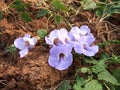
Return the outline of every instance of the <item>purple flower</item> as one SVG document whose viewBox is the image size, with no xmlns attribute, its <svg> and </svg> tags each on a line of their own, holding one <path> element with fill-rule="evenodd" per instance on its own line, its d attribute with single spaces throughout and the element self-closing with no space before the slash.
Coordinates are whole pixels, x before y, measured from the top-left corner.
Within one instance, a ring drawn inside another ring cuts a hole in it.
<svg viewBox="0 0 120 90">
<path fill-rule="evenodd" d="M 50 50 L 50 55 L 48 61 L 49 65 L 59 70 L 64 70 L 68 68 L 72 63 L 73 60 L 71 52 L 72 50 L 72 46 L 68 44 L 70 44 L 70 39 L 68 35 L 68 31 L 65 29 L 63 28 L 59 30 L 55 30 L 51 32 L 50 33 L 48 37 L 45 37 L 45 39 L 46 43 L 52 46 L 52 48 Z"/>
<path fill-rule="evenodd" d="M 97 45 L 91 45 L 94 40 L 94 37 L 90 36 L 84 36 L 80 38 L 78 43 L 77 41 L 74 45 L 74 49 L 76 53 L 83 54 L 87 56 L 93 56 L 98 52 L 99 48 Z"/>
<path fill-rule="evenodd" d="M 72 27 L 71 32 L 70 30 L 69 35 L 71 39 L 72 40 L 77 41 L 81 36 L 85 36 L 92 35 L 90 32 L 90 28 L 88 26 L 84 25 L 79 28 L 77 27 Z"/>
<path fill-rule="evenodd" d="M 100 48 L 96 45 L 93 46 L 92 44 L 95 40 L 95 39 L 92 33 L 90 33 L 90 28 L 87 27 L 89 26 L 84 25 L 79 28 L 77 27 L 73 27 L 69 33 L 69 37 L 70 37 L 73 43 L 74 49 L 76 53 L 83 54 L 87 56 L 93 56 L 98 52 L 98 48 Z"/>
<path fill-rule="evenodd" d="M 70 45 L 66 44 L 60 44 L 62 45 L 52 47 L 50 50 L 50 55 L 48 61 L 49 65 L 59 70 L 65 70 L 66 69 L 72 64 L 73 60 L 72 53 L 71 55 L 72 47 Z"/>
<path fill-rule="evenodd" d="M 21 58 L 28 54 L 29 50 L 33 48 L 37 42 L 37 39 L 34 37 L 32 38 L 31 39 L 29 34 L 25 34 L 23 38 L 20 37 L 20 38 L 15 39 L 14 43 L 15 47 L 19 49 L 20 50 L 19 53 Z"/>
<path fill-rule="evenodd" d="M 98 48 L 100 48 L 96 45 L 92 45 L 92 44 L 95 40 L 94 36 L 93 35 L 90 31 L 90 28 L 88 26 L 84 25 L 79 28 L 77 27 L 73 27 L 69 33 L 68 32 L 67 30 L 63 28 L 59 30 L 55 30 L 50 33 L 48 37 L 45 37 L 45 39 L 46 43 L 52 46 L 52 48 L 50 50 L 50 55 L 48 61 L 49 65 L 59 70 L 64 70 L 68 68 L 72 63 L 73 61 L 73 57 L 71 53 L 73 47 L 75 51 L 75 52 L 81 54 L 83 54 L 87 56 L 93 56 L 98 52 Z"/>
<path fill-rule="evenodd" d="M 53 46 L 56 45 L 69 43 L 70 37 L 69 39 L 68 32 L 66 29 L 63 28 L 59 30 L 55 30 L 51 32 L 50 33 L 48 37 L 45 37 L 45 39 L 46 43 Z"/>
</svg>

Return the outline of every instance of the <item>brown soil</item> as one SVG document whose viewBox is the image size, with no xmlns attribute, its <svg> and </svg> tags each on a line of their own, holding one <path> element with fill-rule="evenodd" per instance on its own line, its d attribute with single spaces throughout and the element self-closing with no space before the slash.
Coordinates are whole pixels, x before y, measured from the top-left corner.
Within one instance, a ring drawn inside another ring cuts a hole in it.
<svg viewBox="0 0 120 90">
<path fill-rule="evenodd" d="M 61 72 L 50 67 L 47 62 L 48 56 L 48 51 L 45 46 L 44 46 L 39 43 L 38 43 L 35 48 L 31 50 L 29 54 L 24 58 L 21 59 L 17 54 L 17 58 L 16 58 L 9 53 L 5 53 L 4 54 L 5 50 L 2 46 L 0 49 L 0 88 L 3 90 L 40 90 L 44 88 L 49 88 L 52 86 L 56 85 L 68 74 L 68 70 L 64 71 Z M 23 23 L 23 21 L 20 27 L 17 23 L 8 20 L 13 19 L 11 18 L 5 18 L 0 21 L 0 22 L 2 30 L 2 34 L 0 37 L 0 43 L 6 43 L 5 46 L 6 47 L 14 43 L 15 38 L 22 36 L 26 33 L 30 33 L 32 35 L 36 35 L 36 30 L 37 32 L 38 28 L 45 28 L 44 24 L 45 25 L 46 25 L 44 21 L 42 21 L 46 19 L 42 18 L 44 19 L 33 20 L 32 22 L 28 23 Z"/>
<path fill-rule="evenodd" d="M 9 46 L 13 43 L 16 38 L 21 37 L 26 33 L 28 33 L 33 36 L 37 36 L 36 31 L 41 28 L 46 28 L 47 18 L 48 17 L 44 17 L 37 19 L 32 16 L 33 18 L 32 22 L 26 23 L 17 15 L 7 14 L 6 12 L 6 14 L 2 20 L 0 20 L 0 89 L 3 90 L 43 90 L 47 89 L 50 90 L 54 90 L 62 80 L 67 79 L 69 79 L 73 74 L 76 68 L 80 66 L 80 62 L 76 61 L 74 61 L 73 65 L 67 70 L 63 71 L 59 71 L 54 69 L 49 66 L 47 60 L 49 55 L 47 45 L 43 45 L 40 40 L 37 44 L 36 47 L 31 50 L 28 55 L 23 58 L 19 58 L 19 56 L 17 52 L 15 58 L 11 53 L 7 53 L 5 52 L 5 48 Z M 103 41 L 112 40 L 120 40 L 120 29 L 119 25 L 115 25 L 108 22 L 100 22 L 99 24 L 99 19 L 94 16 L 92 12 L 86 12 L 88 11 L 81 13 L 76 16 L 71 16 L 71 18 L 67 20 L 75 26 L 80 26 L 84 24 L 86 24 L 90 27 L 96 38 L 96 43 L 105 42 Z M 109 53 L 114 52 L 119 55 L 120 55 L 120 47 L 115 45 L 113 45 L 101 49 L 99 53 L 98 52 L 98 56 L 103 52 L 107 52 Z M 58 26 L 56 26 L 50 23 L 53 21 L 49 21 L 49 30 L 48 32 L 52 30 Z M 4 3 L 5 2 L 0 1 L 0 5 L 4 5 L 0 9 L 5 8 L 8 6 Z M 63 27 L 67 28 L 67 26 L 64 22 L 60 24 L 58 28 Z M 12 2 L 9 0 L 8 0 L 9 2 L 6 3 Z M 29 1 L 31 0 L 26 0 Z"/>
<path fill-rule="evenodd" d="M 0 29 L 1 33 L 0 38 L 0 45 L 1 43 L 0 50 L 0 89 L 3 90 L 42 90 L 47 88 L 53 90 L 54 90 L 59 83 L 67 76 L 68 77 L 72 76 L 70 75 L 68 75 L 70 70 L 70 69 L 63 71 L 59 71 L 49 66 L 47 60 L 49 55 L 48 51 L 49 53 L 48 49 L 46 49 L 47 46 L 42 45 L 41 41 L 38 42 L 35 48 L 31 50 L 27 56 L 23 58 L 19 58 L 18 52 L 15 58 L 11 53 L 7 53 L 5 52 L 6 50 L 5 48 L 9 46 L 13 43 L 16 38 L 21 37 L 26 33 L 28 33 L 32 36 L 36 36 L 37 35 L 36 33 L 39 28 L 46 28 L 46 26 L 47 18 L 45 17 L 38 19 L 33 19 L 32 22 L 26 23 L 18 16 L 15 16 L 11 14 L 10 14 L 6 16 L 1 20 L 0 21 Z M 4 4 L 3 8 L 6 7 L 6 4 L 2 2 L 0 4 L 2 5 L 2 3 Z M 4 43 L 3 47 L 2 44 L 2 43 Z M 72 70 L 71 72 L 73 72 Z"/>
<path fill-rule="evenodd" d="M 0 70 L 0 80 L 1 78 L 0 88 L 2 88 L 2 90 L 40 90 L 44 88 L 50 88 L 56 84 L 57 85 L 62 79 L 63 78 L 64 78 L 67 73 L 67 71 L 65 71 L 61 72 L 50 67 L 47 62 L 48 54 L 46 53 L 44 53 L 37 55 L 32 52 L 31 55 L 23 59 L 20 59 L 17 63 L 16 65 L 11 65 L 11 64 L 6 62 L 2 60 L 1 59 Z"/>
</svg>

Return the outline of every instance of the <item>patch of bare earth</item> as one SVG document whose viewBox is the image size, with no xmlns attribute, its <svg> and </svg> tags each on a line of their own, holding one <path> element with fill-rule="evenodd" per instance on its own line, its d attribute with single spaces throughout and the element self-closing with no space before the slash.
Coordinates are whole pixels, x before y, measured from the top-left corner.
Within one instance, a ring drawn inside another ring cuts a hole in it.
<svg viewBox="0 0 120 90">
<path fill-rule="evenodd" d="M 39 28 L 46 28 L 47 18 L 45 17 L 38 19 L 33 19 L 32 22 L 26 23 L 24 21 L 23 22 L 19 16 L 15 16 L 11 14 L 6 16 L 1 20 L 0 21 L 0 30 L 1 28 L 0 42 L 1 46 L 0 47 L 0 90 L 42 90 L 47 88 L 53 90 L 67 75 L 67 77 L 70 76 L 69 73 L 69 69 L 65 71 L 59 71 L 53 68 L 48 65 L 48 61 L 49 51 L 47 47 L 43 45 L 42 44 L 40 40 L 35 47 L 35 48 L 32 49 L 27 56 L 23 58 L 19 58 L 18 52 L 17 52 L 15 57 L 10 53 L 6 53 L 6 47 L 10 46 L 14 41 L 16 38 L 24 36 L 25 33 L 29 33 L 31 36 L 35 36 L 37 35 L 36 33 Z M 4 44 L 4 45 L 1 44 L 5 43 Z"/>
<path fill-rule="evenodd" d="M 50 67 L 47 62 L 48 54 L 46 53 L 39 54 L 37 57 L 36 54 L 30 53 L 32 54 L 28 57 L 21 59 L 20 58 L 16 65 L 12 65 L 8 63 L 1 60 L 0 69 L 0 78 L 1 80 L 0 84 L 0 88 L 3 90 L 42 90 L 44 88 L 50 88 L 56 84 L 57 85 L 67 73 L 67 71 L 65 71 L 61 72 Z"/>
<path fill-rule="evenodd" d="M 2 31 L 0 37 L 0 43 L 6 43 L 4 47 L 0 47 L 0 89 L 3 90 L 41 90 L 44 88 L 51 88 L 51 87 L 55 88 L 54 85 L 57 85 L 67 74 L 68 76 L 68 70 L 60 72 L 60 71 L 54 69 L 49 66 L 47 60 L 48 60 L 49 52 L 47 48 L 39 43 L 37 43 L 36 47 L 32 49 L 28 55 L 24 58 L 19 58 L 18 53 L 15 55 L 17 55 L 16 59 L 11 53 L 5 53 L 5 49 L 4 48 L 14 43 L 15 38 L 22 36 L 21 37 L 26 33 L 33 35 L 31 36 L 36 35 L 36 30 L 37 32 L 38 28 L 42 28 L 46 27 L 43 25 L 46 25 L 43 19 L 33 20 L 32 22 L 28 23 L 19 23 L 20 25 L 17 24 L 17 23 L 7 20 L 10 18 L 5 18 L 0 21 L 0 22 L 2 29 Z"/>
</svg>

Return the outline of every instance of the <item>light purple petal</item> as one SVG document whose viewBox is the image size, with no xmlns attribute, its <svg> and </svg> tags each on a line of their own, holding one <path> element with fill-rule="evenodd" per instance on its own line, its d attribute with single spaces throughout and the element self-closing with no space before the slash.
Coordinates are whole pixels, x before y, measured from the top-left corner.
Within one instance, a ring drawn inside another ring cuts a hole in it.
<svg viewBox="0 0 120 90">
<path fill-rule="evenodd" d="M 73 37 L 71 30 L 68 35 L 71 41 L 75 41 L 74 35 Z"/>
<path fill-rule="evenodd" d="M 83 53 L 84 47 L 83 49 L 83 44 L 77 43 L 77 41 L 74 45 L 74 49 L 76 53 L 81 54 Z"/>
<path fill-rule="evenodd" d="M 21 50 L 21 49 L 25 48 L 25 40 L 24 42 L 23 38 L 19 38 L 15 39 L 14 43 L 15 47 Z"/>
<path fill-rule="evenodd" d="M 58 35 L 58 39 L 64 43 L 65 44 L 67 39 L 68 40 L 69 40 L 68 31 L 65 29 L 63 28 L 59 30 L 60 32 Z"/>
<path fill-rule="evenodd" d="M 30 34 L 25 34 L 24 37 L 30 38 Z"/>
<path fill-rule="evenodd" d="M 71 52 L 67 57 L 61 58 L 59 63 L 55 68 L 59 70 L 64 70 L 68 68 L 70 65 L 71 67 L 72 61 L 73 63 L 73 58 Z"/>
<path fill-rule="evenodd" d="M 79 43 L 83 44 L 87 44 L 91 45 L 95 40 L 94 36 L 90 35 L 91 36 L 81 36 L 78 41 Z"/>
<path fill-rule="evenodd" d="M 52 56 L 50 55 L 48 59 L 48 64 L 53 67 L 56 67 L 59 63 L 60 62 L 58 57 Z"/>
<path fill-rule="evenodd" d="M 49 35 L 49 38 L 57 38 L 59 33 L 60 33 L 60 31 L 55 29 L 56 30 L 51 31 Z"/>
<path fill-rule="evenodd" d="M 46 44 L 53 45 L 53 43 L 54 39 L 46 37 L 45 38 Z"/>
<path fill-rule="evenodd" d="M 37 39 L 38 38 L 34 37 L 30 39 L 29 38 L 29 42 L 30 46 L 35 46 L 36 42 L 37 44 Z"/>
<path fill-rule="evenodd" d="M 50 56 L 59 57 L 60 51 L 60 47 L 58 46 L 53 46 L 50 50 Z"/>
<path fill-rule="evenodd" d="M 57 46 L 55 46 L 51 48 L 50 51 L 50 55 L 48 61 L 49 65 L 53 67 L 57 66 L 59 63 L 60 48 Z"/>
<path fill-rule="evenodd" d="M 19 52 L 21 58 L 22 58 L 26 55 L 27 55 L 29 51 L 28 48 L 26 48 L 20 51 Z"/>
<path fill-rule="evenodd" d="M 66 44 L 62 44 L 58 46 L 53 46 L 50 50 L 50 55 L 53 56 L 58 57 L 60 53 L 62 53 L 66 55 L 67 56 L 70 52 L 71 54 L 72 48 L 70 45 Z"/>
<path fill-rule="evenodd" d="M 62 28 L 59 30 L 55 30 L 51 32 L 50 33 L 48 37 L 45 37 L 45 40 L 47 44 L 52 45 L 56 45 L 69 43 L 70 37 L 69 39 L 68 32 L 66 29 Z M 57 41 L 57 42 L 56 43 L 56 41 Z"/>
<path fill-rule="evenodd" d="M 70 66 L 72 62 L 72 55 L 71 57 L 72 53 L 71 55 L 72 47 L 69 45 L 65 45 L 63 44 L 59 46 L 53 46 L 50 50 L 50 55 L 48 61 L 49 65 L 58 69 L 61 70 L 63 69 L 63 70 L 68 68 Z M 65 58 L 64 59 L 66 60 L 62 60 L 60 56 L 60 54 L 63 54 Z M 69 58 L 69 62 L 68 60 Z M 61 69 L 60 68 L 61 66 Z"/>
<path fill-rule="evenodd" d="M 64 28 L 62 28 L 58 31 L 60 31 L 60 35 L 61 33 L 63 37 L 68 35 L 68 31 Z M 58 37 L 59 37 L 59 36 L 58 35 Z M 62 38 L 62 37 L 61 36 L 61 38 Z"/>
<path fill-rule="evenodd" d="M 83 35 L 89 34 L 90 33 L 90 29 L 87 25 L 83 25 L 80 27 L 80 31 L 82 32 L 79 32 Z"/>
<path fill-rule="evenodd" d="M 71 53 L 73 47 L 71 45 L 67 44 L 63 44 L 59 46 L 60 49 L 60 53 L 62 53 L 66 55 L 66 56 L 70 53 Z"/>
<path fill-rule="evenodd" d="M 46 43 L 50 45 L 54 45 L 54 39 L 58 38 L 59 32 L 60 34 L 59 30 L 53 30 L 55 31 L 51 31 L 49 35 L 50 36 L 45 37 L 45 39 Z"/>
<path fill-rule="evenodd" d="M 80 29 L 77 27 L 72 27 L 71 31 L 69 33 L 69 37 L 73 40 L 78 40 L 80 37 Z"/>
<path fill-rule="evenodd" d="M 30 34 L 25 34 L 23 38 L 24 41 L 28 41 L 30 38 Z"/>
<path fill-rule="evenodd" d="M 92 44 L 95 40 L 95 36 L 94 38 L 93 34 L 92 34 L 88 36 L 85 37 L 87 37 L 87 41 L 85 41 L 89 44 Z"/>
<path fill-rule="evenodd" d="M 50 66 L 51 66 L 59 70 L 64 70 L 68 68 L 70 65 L 71 67 L 72 61 L 73 63 L 73 58 L 71 52 L 67 57 L 61 58 L 56 57 L 52 56 L 49 56 L 48 62 Z"/>
<path fill-rule="evenodd" d="M 83 54 L 87 56 L 93 56 L 98 52 L 99 48 L 97 45 L 95 46 L 86 46 L 84 50 L 83 49 Z"/>
<path fill-rule="evenodd" d="M 87 56 L 94 56 L 98 51 L 99 47 L 97 45 L 93 46 L 89 46 L 88 44 L 86 45 L 78 43 L 76 43 L 74 47 L 75 52 L 79 54 L 83 54 Z"/>
</svg>

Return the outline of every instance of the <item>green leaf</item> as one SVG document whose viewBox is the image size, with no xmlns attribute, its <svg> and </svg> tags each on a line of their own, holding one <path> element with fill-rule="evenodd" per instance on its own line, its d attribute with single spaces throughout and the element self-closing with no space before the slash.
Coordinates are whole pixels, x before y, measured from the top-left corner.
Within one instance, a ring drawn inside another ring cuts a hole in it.
<svg viewBox="0 0 120 90">
<path fill-rule="evenodd" d="M 112 71 L 113 76 L 117 79 L 120 84 L 120 68 L 117 69 Z M 114 85 L 115 89 L 116 90 L 120 90 L 120 85 Z"/>
<path fill-rule="evenodd" d="M 95 58 L 89 57 L 84 57 L 85 62 L 88 63 L 93 64 L 97 64 L 97 60 L 93 59 Z"/>
<path fill-rule="evenodd" d="M 95 13 L 98 17 L 102 17 L 103 13 L 103 9 L 97 9 L 95 12 Z"/>
<path fill-rule="evenodd" d="M 115 85 L 118 85 L 119 83 L 115 77 L 110 74 L 107 70 L 105 70 L 101 72 L 98 74 L 98 79 L 100 80 L 104 80 L 111 83 Z"/>
<path fill-rule="evenodd" d="M 39 18 L 48 14 L 49 14 L 49 11 L 46 9 L 40 9 L 38 13 L 38 16 L 37 17 Z"/>
<path fill-rule="evenodd" d="M 73 87 L 74 90 L 83 90 L 82 86 L 84 86 L 85 82 L 84 78 L 83 78 L 78 75 L 77 74 L 76 81 L 76 82 Z"/>
<path fill-rule="evenodd" d="M 110 57 L 108 53 L 104 52 L 106 53 L 102 53 L 102 59 L 106 59 Z"/>
<path fill-rule="evenodd" d="M 108 5 L 107 6 L 106 12 L 110 14 L 111 15 L 115 13 L 120 13 L 120 3 L 115 4 L 113 3 Z"/>
<path fill-rule="evenodd" d="M 54 23 L 58 25 L 60 22 L 62 18 L 60 17 L 62 16 L 57 15 L 56 17 L 55 15 L 54 22 Z"/>
<path fill-rule="evenodd" d="M 30 22 L 31 21 L 31 17 L 29 16 L 28 12 L 21 12 L 21 16 L 24 21 L 26 22 Z"/>
<path fill-rule="evenodd" d="M 61 85 L 56 89 L 59 90 L 69 90 L 70 84 L 69 86 L 70 82 L 66 80 L 65 80 L 63 81 L 62 81 Z"/>
<path fill-rule="evenodd" d="M 106 4 L 101 3 L 97 3 L 97 5 L 96 12 L 95 12 L 98 17 L 102 17 Z"/>
<path fill-rule="evenodd" d="M 92 72 L 96 73 L 97 74 L 102 71 L 104 71 L 107 65 L 105 64 L 105 60 L 99 60 L 99 62 L 93 66 L 91 68 Z"/>
<path fill-rule="evenodd" d="M 16 50 L 16 48 L 13 44 L 11 45 L 10 46 L 6 48 L 6 53 L 9 52 L 15 56 L 17 48 Z"/>
<path fill-rule="evenodd" d="M 112 54 L 111 60 L 109 62 L 111 61 L 113 63 L 120 63 L 120 56 L 115 56 L 117 55 Z"/>
<path fill-rule="evenodd" d="M 59 10 L 66 11 L 67 9 L 64 4 L 63 4 L 61 0 L 52 0 L 52 5 L 53 3 L 54 8 L 56 11 Z"/>
<path fill-rule="evenodd" d="M 44 29 L 38 29 L 37 33 L 39 36 L 39 37 L 43 39 L 47 34 L 47 31 Z"/>
<path fill-rule="evenodd" d="M 81 67 L 81 72 L 83 73 L 87 73 L 89 69 L 87 67 L 83 67 L 82 69 Z"/>
<path fill-rule="evenodd" d="M 102 87 L 102 86 L 97 80 L 93 80 L 89 82 L 85 85 L 85 86 L 84 90 L 103 90 Z"/>
<path fill-rule="evenodd" d="M 100 46 L 100 47 L 112 44 L 120 44 L 120 40 L 108 40 L 110 41 L 106 41 L 102 43 L 97 44 Z"/>
<path fill-rule="evenodd" d="M 107 3 L 109 2 L 103 3 L 101 3 L 101 2 L 97 4 L 96 13 L 97 16 L 104 18 L 104 17 L 107 18 L 113 14 L 115 13 L 120 14 L 120 2 L 119 2 L 115 1 L 117 2 L 113 2 Z"/>
<path fill-rule="evenodd" d="M 83 90 L 85 89 L 80 86 L 81 85 L 74 84 L 73 89 L 76 90 Z"/>
<path fill-rule="evenodd" d="M 29 4 L 23 3 L 22 0 L 15 0 L 15 1 L 12 5 L 11 3 L 11 8 L 14 8 L 21 12 L 28 6 L 29 6 Z"/>
<path fill-rule="evenodd" d="M 95 9 L 96 8 L 96 4 L 94 0 L 83 0 L 80 2 L 84 10 Z"/>
<path fill-rule="evenodd" d="M 114 77 L 120 82 L 120 68 L 118 69 L 117 69 L 112 72 Z"/>
<path fill-rule="evenodd" d="M 0 11 L 0 20 L 3 19 L 3 13 L 4 12 Z"/>
<path fill-rule="evenodd" d="M 83 78 L 78 75 L 77 75 L 76 79 L 77 83 L 75 84 L 79 84 L 77 85 L 83 86 L 85 82 L 84 78 Z"/>
</svg>

